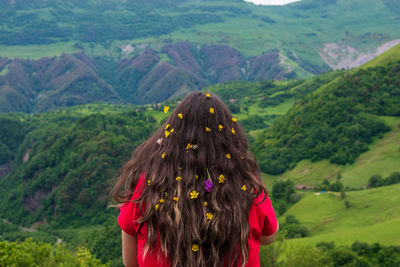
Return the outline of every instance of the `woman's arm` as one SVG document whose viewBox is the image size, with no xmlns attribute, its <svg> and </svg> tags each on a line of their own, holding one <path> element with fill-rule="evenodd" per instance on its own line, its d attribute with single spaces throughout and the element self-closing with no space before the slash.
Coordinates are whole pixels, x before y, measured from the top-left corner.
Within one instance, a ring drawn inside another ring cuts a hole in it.
<svg viewBox="0 0 400 267">
<path fill-rule="evenodd" d="M 137 236 L 130 235 L 126 233 L 126 232 L 122 230 L 122 252 L 123 262 L 126 267 L 138 267 L 137 252 Z"/>
<path fill-rule="evenodd" d="M 268 245 L 275 241 L 277 233 L 279 229 L 279 224 L 277 221 L 277 228 L 274 234 L 267 236 L 261 236 L 260 241 L 260 245 Z"/>
</svg>

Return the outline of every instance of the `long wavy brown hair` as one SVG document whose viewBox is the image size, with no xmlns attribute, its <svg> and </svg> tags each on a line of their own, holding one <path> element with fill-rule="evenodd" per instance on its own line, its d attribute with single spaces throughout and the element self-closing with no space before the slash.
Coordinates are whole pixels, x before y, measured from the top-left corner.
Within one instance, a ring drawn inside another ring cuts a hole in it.
<svg viewBox="0 0 400 267">
<path fill-rule="evenodd" d="M 163 125 L 146 141 L 135 150 L 131 159 L 126 162 L 120 170 L 119 179 L 113 190 L 113 198 L 121 204 L 129 201 L 141 175 L 145 174 L 146 182 L 140 197 L 135 202 L 144 207 L 144 213 L 138 223 L 147 225 L 148 233 L 143 253 L 143 257 L 154 247 L 159 231 L 162 251 L 171 262 L 172 266 L 223 266 L 224 262 L 231 266 L 245 265 L 248 259 L 248 239 L 250 232 L 248 217 L 253 200 L 263 191 L 267 193 L 261 179 L 258 165 L 253 155 L 248 149 L 248 143 L 243 129 L 230 112 L 226 105 L 216 95 L 202 92 L 193 92 L 181 101 Z"/>
</svg>

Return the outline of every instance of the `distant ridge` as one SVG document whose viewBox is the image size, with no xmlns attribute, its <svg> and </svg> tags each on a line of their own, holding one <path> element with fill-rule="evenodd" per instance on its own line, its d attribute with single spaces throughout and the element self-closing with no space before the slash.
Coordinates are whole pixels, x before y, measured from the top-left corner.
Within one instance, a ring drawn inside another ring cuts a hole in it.
<svg viewBox="0 0 400 267">
<path fill-rule="evenodd" d="M 95 101 L 122 102 L 140 104 L 160 102 L 185 95 L 189 92 L 213 84 L 237 80 L 247 81 L 266 80 L 304 79 L 334 69 L 357 67 L 377 54 L 400 39 L 399 7 L 396 1 L 382 0 L 306 0 L 283 6 L 258 6 L 244 1 L 224 0 L 215 1 L 161 0 L 141 1 L 132 0 L 60 1 L 38 1 L 18 0 L 0 2 L 0 79 L 0 100 L 2 111 L 14 111 L 39 112 L 62 106 L 67 106 Z M 41 84 L 32 83 L 36 70 L 26 66 L 26 59 L 35 59 L 59 57 L 63 54 L 83 53 L 90 60 L 80 61 L 94 72 L 86 82 L 82 76 L 77 82 L 72 75 L 67 75 L 73 80 L 61 82 L 69 85 L 63 92 L 58 103 L 54 98 L 61 93 L 58 89 L 44 90 Z M 15 69 L 3 64 L 19 57 L 28 81 L 20 69 L 14 74 Z M 5 77 L 9 74 L 27 83 L 18 88 Z M 140 63 L 149 64 L 139 68 Z M 36 101 L 39 94 L 44 97 Z M 84 84 L 88 89 L 81 89 Z M 124 64 L 131 61 L 133 65 Z"/>
</svg>

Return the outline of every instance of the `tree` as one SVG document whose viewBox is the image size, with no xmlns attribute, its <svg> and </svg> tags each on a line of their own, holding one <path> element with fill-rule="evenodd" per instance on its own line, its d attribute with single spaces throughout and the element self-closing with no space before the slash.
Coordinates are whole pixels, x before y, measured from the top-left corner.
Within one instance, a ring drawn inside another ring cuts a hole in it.
<svg viewBox="0 0 400 267">
<path fill-rule="evenodd" d="M 333 183 L 329 186 L 329 190 L 337 192 L 341 192 L 343 188 L 343 186 L 341 182 L 339 181 L 335 181 L 337 182 Z"/>
<path fill-rule="evenodd" d="M 394 172 L 385 179 L 385 184 L 388 185 L 399 183 L 400 183 L 400 172 Z"/>
<path fill-rule="evenodd" d="M 377 174 L 373 175 L 372 175 L 369 180 L 368 187 L 378 187 L 384 185 L 384 180 L 382 176 Z"/>
</svg>

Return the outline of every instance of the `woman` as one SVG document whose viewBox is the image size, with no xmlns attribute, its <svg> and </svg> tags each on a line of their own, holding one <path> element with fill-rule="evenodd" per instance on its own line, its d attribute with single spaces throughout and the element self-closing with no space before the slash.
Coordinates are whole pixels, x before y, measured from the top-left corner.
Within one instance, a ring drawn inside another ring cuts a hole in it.
<svg viewBox="0 0 400 267">
<path fill-rule="evenodd" d="M 258 165 L 254 157 L 248 150 L 248 144 L 243 130 L 224 103 L 215 95 L 208 93 L 194 92 L 183 99 L 164 124 L 146 141 L 136 149 L 131 159 L 122 167 L 120 177 L 113 191 L 114 199 L 123 204 L 120 209 L 119 224 L 122 229 L 123 258 L 125 266 L 259 266 L 259 245 L 266 245 L 274 241 L 278 227 L 274 211 L 261 179 Z"/>
</svg>

